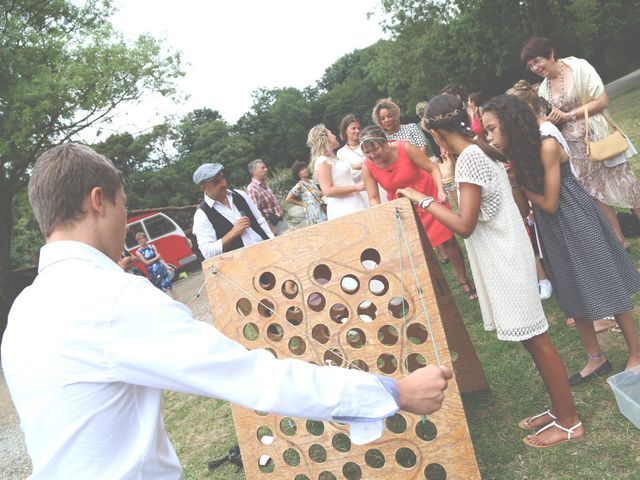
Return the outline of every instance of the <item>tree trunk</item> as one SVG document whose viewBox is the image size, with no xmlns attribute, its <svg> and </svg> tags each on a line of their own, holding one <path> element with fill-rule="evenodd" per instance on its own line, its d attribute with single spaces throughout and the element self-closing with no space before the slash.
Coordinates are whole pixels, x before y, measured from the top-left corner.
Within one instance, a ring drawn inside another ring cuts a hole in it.
<svg viewBox="0 0 640 480">
<path fill-rule="evenodd" d="M 15 297 L 11 273 L 11 244 L 13 224 L 13 193 L 4 179 L 0 179 L 0 184 L 4 184 L 0 190 L 0 343 L 7 324 L 7 317 L 11 306 Z"/>
</svg>

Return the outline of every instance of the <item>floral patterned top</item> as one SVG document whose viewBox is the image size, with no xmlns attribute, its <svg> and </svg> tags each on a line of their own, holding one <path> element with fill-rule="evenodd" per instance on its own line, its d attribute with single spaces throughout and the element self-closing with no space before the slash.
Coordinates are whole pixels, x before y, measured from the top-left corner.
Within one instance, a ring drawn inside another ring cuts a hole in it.
<svg viewBox="0 0 640 480">
<path fill-rule="evenodd" d="M 311 225 L 323 222 L 327 220 L 326 214 L 322 207 L 324 204 L 321 199 L 322 195 L 320 190 L 316 184 L 312 182 L 307 182 L 300 180 L 289 192 L 296 198 L 300 199 L 305 205 L 305 211 L 307 219 L 307 224 Z"/>
</svg>

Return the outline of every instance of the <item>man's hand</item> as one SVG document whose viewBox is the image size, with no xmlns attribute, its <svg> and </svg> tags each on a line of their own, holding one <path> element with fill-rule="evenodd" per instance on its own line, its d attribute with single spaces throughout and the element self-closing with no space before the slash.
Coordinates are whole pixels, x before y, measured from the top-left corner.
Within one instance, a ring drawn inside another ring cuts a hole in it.
<svg viewBox="0 0 640 480">
<path fill-rule="evenodd" d="M 243 216 L 237 220 L 234 225 L 231 231 L 232 234 L 234 238 L 239 236 L 248 228 L 250 228 L 250 221 L 248 217 L 244 216 Z"/>
<path fill-rule="evenodd" d="M 452 378 L 453 372 L 449 367 L 430 365 L 415 371 L 408 376 L 397 381 L 399 393 L 399 407 L 408 412 L 420 415 L 430 414 L 440 409 L 444 398 L 444 391 L 447 387 L 447 380 Z"/>
</svg>

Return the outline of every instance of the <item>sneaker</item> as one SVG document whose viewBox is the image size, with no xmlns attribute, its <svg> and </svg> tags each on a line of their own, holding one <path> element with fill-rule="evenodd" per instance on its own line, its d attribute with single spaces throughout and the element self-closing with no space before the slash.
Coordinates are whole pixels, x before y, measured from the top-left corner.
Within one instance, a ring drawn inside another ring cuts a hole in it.
<svg viewBox="0 0 640 480">
<path fill-rule="evenodd" d="M 543 279 L 538 282 L 539 288 L 540 299 L 543 300 L 549 299 L 553 291 L 552 285 L 548 279 Z"/>
</svg>

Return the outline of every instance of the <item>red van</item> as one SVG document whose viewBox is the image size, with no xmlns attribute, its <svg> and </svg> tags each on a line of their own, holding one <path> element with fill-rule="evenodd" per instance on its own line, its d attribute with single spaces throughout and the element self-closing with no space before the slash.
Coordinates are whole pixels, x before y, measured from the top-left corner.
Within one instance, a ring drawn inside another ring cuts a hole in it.
<svg viewBox="0 0 640 480">
<path fill-rule="evenodd" d="M 197 256 L 193 252 L 191 242 L 177 223 L 163 212 L 151 212 L 132 217 L 127 220 L 128 228 L 125 243 L 126 249 L 134 256 L 139 246 L 135 238 L 136 234 L 141 231 L 145 233 L 150 242 L 156 249 L 166 262 L 177 270 L 197 260 Z M 136 265 L 146 272 L 146 267 L 137 261 Z"/>
</svg>

